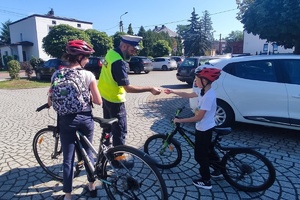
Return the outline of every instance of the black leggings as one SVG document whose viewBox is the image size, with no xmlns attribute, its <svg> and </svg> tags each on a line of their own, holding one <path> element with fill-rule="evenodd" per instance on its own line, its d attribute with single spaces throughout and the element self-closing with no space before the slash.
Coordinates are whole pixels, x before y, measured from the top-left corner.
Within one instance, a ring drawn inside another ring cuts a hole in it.
<svg viewBox="0 0 300 200">
<path fill-rule="evenodd" d="M 201 176 L 204 181 L 206 181 L 210 180 L 211 176 L 210 175 L 209 163 L 210 149 L 212 137 L 212 129 L 211 129 L 204 131 L 200 131 L 196 130 L 195 133 L 195 146 L 194 155 L 195 159 L 199 164 L 200 166 L 199 171 Z"/>
</svg>

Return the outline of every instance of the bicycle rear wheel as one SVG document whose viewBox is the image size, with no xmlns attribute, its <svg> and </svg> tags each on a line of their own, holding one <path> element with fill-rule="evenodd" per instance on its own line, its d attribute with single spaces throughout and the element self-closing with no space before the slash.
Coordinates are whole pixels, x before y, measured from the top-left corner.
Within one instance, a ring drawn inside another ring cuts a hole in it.
<svg viewBox="0 0 300 200">
<path fill-rule="evenodd" d="M 148 154 L 156 161 L 156 165 L 158 168 L 167 169 L 177 166 L 180 162 L 182 158 L 182 151 L 180 145 L 173 140 L 175 139 L 171 139 L 169 144 L 168 145 L 164 147 L 167 136 L 168 135 L 158 134 L 156 135 L 150 136 L 146 141 L 144 145 L 144 151 Z"/>
<path fill-rule="evenodd" d="M 222 172 L 226 181 L 238 189 L 248 192 L 256 192 L 265 190 L 272 186 L 275 180 L 276 175 L 275 169 L 270 161 L 264 156 L 258 152 L 254 150 L 250 149 L 236 149 L 228 152 L 223 158 L 221 162 L 224 168 L 221 169 L 221 173 Z"/>
<path fill-rule="evenodd" d="M 111 161 L 110 163 L 107 159 L 103 159 L 102 165 L 100 179 L 103 183 L 105 189 L 110 199 L 138 199 L 142 200 L 155 199 L 159 199 L 164 200 L 168 199 L 167 189 L 164 181 L 162 177 L 154 163 L 148 155 L 134 148 L 125 145 L 121 145 L 109 149 L 106 155 Z"/>
<path fill-rule="evenodd" d="M 36 159 L 39 164 L 44 170 L 44 171 L 55 179 L 59 181 L 63 181 L 63 157 L 61 145 L 58 132 L 56 134 L 56 130 L 51 128 L 46 128 L 37 132 L 33 140 L 33 149 L 34 155 Z M 78 176 L 80 172 L 78 165 L 74 165 L 76 166 L 74 172 L 74 177 Z M 76 160 L 78 153 L 76 149 L 76 153 L 75 160 Z"/>
</svg>

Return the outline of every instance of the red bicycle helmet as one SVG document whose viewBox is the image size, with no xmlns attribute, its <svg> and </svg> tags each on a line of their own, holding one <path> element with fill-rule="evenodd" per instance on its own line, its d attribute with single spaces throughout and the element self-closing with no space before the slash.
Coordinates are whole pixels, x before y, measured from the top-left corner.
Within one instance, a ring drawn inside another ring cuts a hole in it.
<svg viewBox="0 0 300 200">
<path fill-rule="evenodd" d="M 204 68 L 201 69 L 201 68 L 195 70 L 195 75 L 200 78 L 204 78 L 212 82 L 218 79 L 221 74 L 221 70 L 216 68 L 208 68 L 204 67 Z"/>
<path fill-rule="evenodd" d="M 81 54 L 85 55 L 89 55 L 95 52 L 91 46 L 89 44 L 82 40 L 71 40 L 73 41 L 69 41 L 66 47 L 66 51 L 68 54 L 75 55 L 81 55 Z"/>
</svg>

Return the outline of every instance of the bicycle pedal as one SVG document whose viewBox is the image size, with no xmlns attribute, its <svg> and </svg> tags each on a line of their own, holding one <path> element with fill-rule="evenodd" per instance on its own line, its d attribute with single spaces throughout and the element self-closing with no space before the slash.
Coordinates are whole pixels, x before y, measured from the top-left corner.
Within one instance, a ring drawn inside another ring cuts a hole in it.
<svg viewBox="0 0 300 200">
<path fill-rule="evenodd" d="M 78 162 L 76 166 L 77 169 L 83 169 L 84 167 L 84 161 L 82 160 Z"/>
</svg>

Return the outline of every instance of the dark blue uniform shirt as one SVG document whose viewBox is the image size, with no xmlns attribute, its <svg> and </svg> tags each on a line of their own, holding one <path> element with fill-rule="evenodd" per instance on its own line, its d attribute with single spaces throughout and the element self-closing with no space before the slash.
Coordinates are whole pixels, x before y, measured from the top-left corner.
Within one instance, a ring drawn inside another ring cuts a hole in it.
<svg viewBox="0 0 300 200">
<path fill-rule="evenodd" d="M 129 82 L 128 75 L 126 71 L 126 67 L 125 62 L 127 61 L 122 60 L 118 60 L 118 61 L 113 62 L 111 67 L 113 79 L 117 82 L 118 86 L 125 86 L 130 84 Z M 115 48 L 114 50 L 121 55 L 121 56 L 124 60 L 123 55 L 121 51 L 120 48 Z"/>
</svg>

